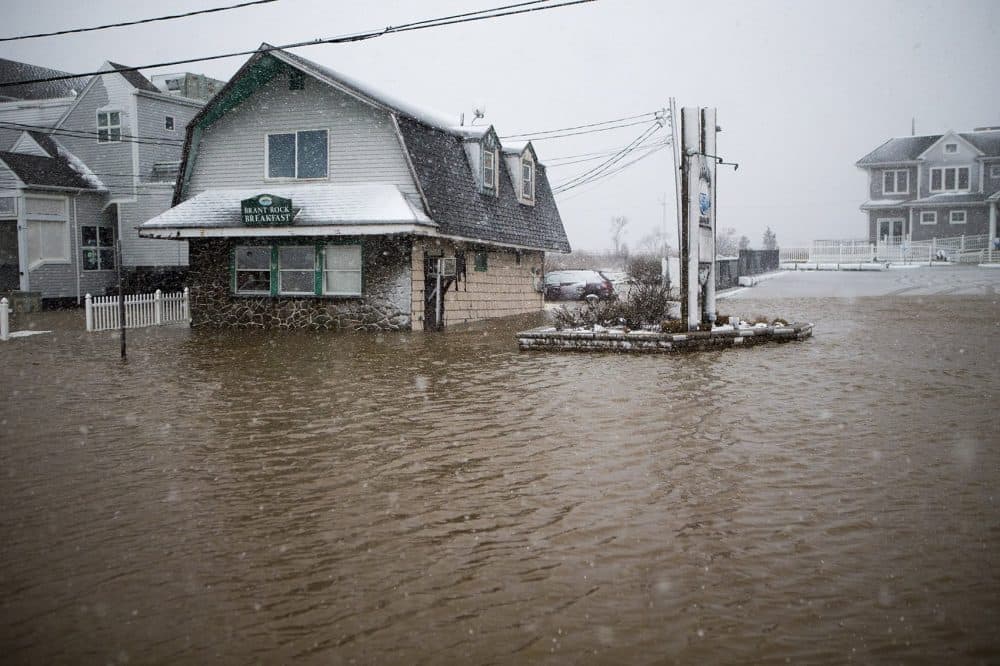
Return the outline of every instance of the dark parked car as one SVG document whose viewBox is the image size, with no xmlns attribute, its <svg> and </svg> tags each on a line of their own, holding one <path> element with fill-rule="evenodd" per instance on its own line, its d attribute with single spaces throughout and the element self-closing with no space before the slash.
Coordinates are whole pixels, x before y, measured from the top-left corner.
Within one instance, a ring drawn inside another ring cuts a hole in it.
<svg viewBox="0 0 1000 666">
<path fill-rule="evenodd" d="M 580 300 L 592 293 L 603 299 L 615 298 L 616 294 L 612 283 L 603 272 L 592 270 L 560 270 L 547 273 L 545 277 L 545 297 L 549 300 Z"/>
</svg>

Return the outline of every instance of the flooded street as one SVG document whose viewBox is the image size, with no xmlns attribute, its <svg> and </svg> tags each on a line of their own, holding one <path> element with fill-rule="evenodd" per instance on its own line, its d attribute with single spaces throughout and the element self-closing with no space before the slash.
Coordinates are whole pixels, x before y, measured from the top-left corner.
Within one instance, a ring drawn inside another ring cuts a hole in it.
<svg viewBox="0 0 1000 666">
<path fill-rule="evenodd" d="M 674 356 L 519 354 L 513 334 L 537 318 L 442 334 L 226 333 L 167 327 L 129 332 L 129 363 L 119 363 L 117 334 L 85 334 L 82 313 L 46 313 L 34 323 L 55 332 L 0 344 L 0 620 L 4 663 L 769 663 L 997 663 L 1000 586 L 1000 377 L 998 271 L 945 268 L 865 274 L 787 274 L 719 303 L 721 313 L 762 314 L 815 322 L 815 337 L 800 343 Z"/>
</svg>

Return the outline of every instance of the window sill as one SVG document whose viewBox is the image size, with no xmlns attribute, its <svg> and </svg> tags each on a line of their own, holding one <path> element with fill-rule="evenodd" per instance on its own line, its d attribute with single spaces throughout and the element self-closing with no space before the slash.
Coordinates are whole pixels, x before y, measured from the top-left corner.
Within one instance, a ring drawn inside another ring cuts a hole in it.
<svg viewBox="0 0 1000 666">
<path fill-rule="evenodd" d="M 265 176 L 264 178 L 265 182 L 279 184 L 286 183 L 290 184 L 304 182 L 326 182 L 330 181 L 330 176 L 311 178 L 283 177 L 271 177 Z"/>
</svg>

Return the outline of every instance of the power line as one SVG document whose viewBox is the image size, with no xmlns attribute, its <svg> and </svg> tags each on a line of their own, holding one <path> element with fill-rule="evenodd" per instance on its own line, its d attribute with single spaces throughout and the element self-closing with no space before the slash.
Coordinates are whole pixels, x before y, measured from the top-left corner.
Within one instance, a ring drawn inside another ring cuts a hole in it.
<svg viewBox="0 0 1000 666">
<path fill-rule="evenodd" d="M 0 37 L 0 42 L 46 37 L 102 30 L 112 28 L 122 27 L 169 20 L 188 17 L 196 15 L 227 11 L 250 6 L 271 3 L 277 0 L 254 0 L 233 5 L 194 11 L 183 13 L 109 24 L 83 28 L 69 29 L 45 33 L 41 33 L 4 37 Z"/>
<path fill-rule="evenodd" d="M 615 164 L 639 146 L 661 127 L 658 123 L 654 122 L 645 130 L 624 148 L 615 155 L 599 165 L 568 180 L 553 188 L 553 193 L 561 191 L 574 184 L 582 184 L 582 181 L 600 173 Z"/>
<path fill-rule="evenodd" d="M 96 131 L 56 127 L 50 127 L 5 121 L 0 121 L 0 129 L 5 129 L 36 132 L 51 135 L 87 139 L 100 137 L 100 133 Z M 119 141 L 109 141 L 105 143 L 134 143 L 148 145 L 158 145 L 179 148 L 183 147 L 184 139 L 172 139 L 168 137 L 156 137 L 140 135 L 133 135 L 122 133 Z"/>
<path fill-rule="evenodd" d="M 590 185 L 603 180 L 614 176 L 635 164 L 663 150 L 668 144 L 664 144 L 650 150 L 630 161 L 610 171 L 608 171 L 598 176 L 564 189 L 557 194 L 559 195 L 581 186 Z"/>
<path fill-rule="evenodd" d="M 621 150 L 621 149 L 611 151 L 607 151 L 595 154 L 595 156 L 554 164 L 550 164 L 548 160 L 544 162 L 547 168 L 551 169 L 595 161 L 604 157 L 615 154 Z M 649 150 L 655 147 L 665 146 L 670 144 L 670 139 L 645 147 L 644 150 Z"/>
<path fill-rule="evenodd" d="M 500 136 L 501 139 L 527 137 L 587 128 L 633 120 L 656 114 L 658 112 L 646 112 L 646 113 L 594 123 L 576 126 L 547 130 Z"/>
<path fill-rule="evenodd" d="M 590 129 L 551 135 L 547 136 L 537 136 L 530 139 L 533 143 L 545 140 L 596 133 L 631 127 L 647 123 L 649 121 L 643 120 L 639 120 L 633 122 L 625 123 L 613 126 Z"/>
<path fill-rule="evenodd" d="M 176 60 L 129 67 L 122 67 L 113 71 L 124 72 L 217 60 L 227 58 L 323 44 L 340 44 L 368 40 L 389 34 L 426 29 L 548 10 L 594 2 L 597 0 L 569 0 L 560 3 L 538 7 L 526 7 L 546 0 L 536 0 L 532 2 L 520 3 L 467 13 L 460 18 L 444 17 L 428 19 L 398 26 L 388 26 L 381 30 L 317 39 L 278 46 L 268 46 L 253 50 L 232 52 L 223 54 Z M 16 85 L 39 83 L 106 74 L 108 70 L 30 79 L 0 83 L 0 88 Z"/>
</svg>

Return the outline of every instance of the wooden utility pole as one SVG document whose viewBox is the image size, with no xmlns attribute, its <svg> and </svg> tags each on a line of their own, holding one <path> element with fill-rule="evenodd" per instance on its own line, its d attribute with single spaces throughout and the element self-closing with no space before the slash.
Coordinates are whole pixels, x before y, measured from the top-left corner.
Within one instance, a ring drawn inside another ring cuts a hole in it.
<svg viewBox="0 0 1000 666">
<path fill-rule="evenodd" d="M 127 360 L 126 351 L 126 319 L 125 298 L 123 288 L 121 265 L 122 256 L 120 236 L 116 241 L 115 247 L 117 280 L 118 288 L 118 303 L 120 330 L 120 349 L 121 357 L 123 361 Z"/>
</svg>

